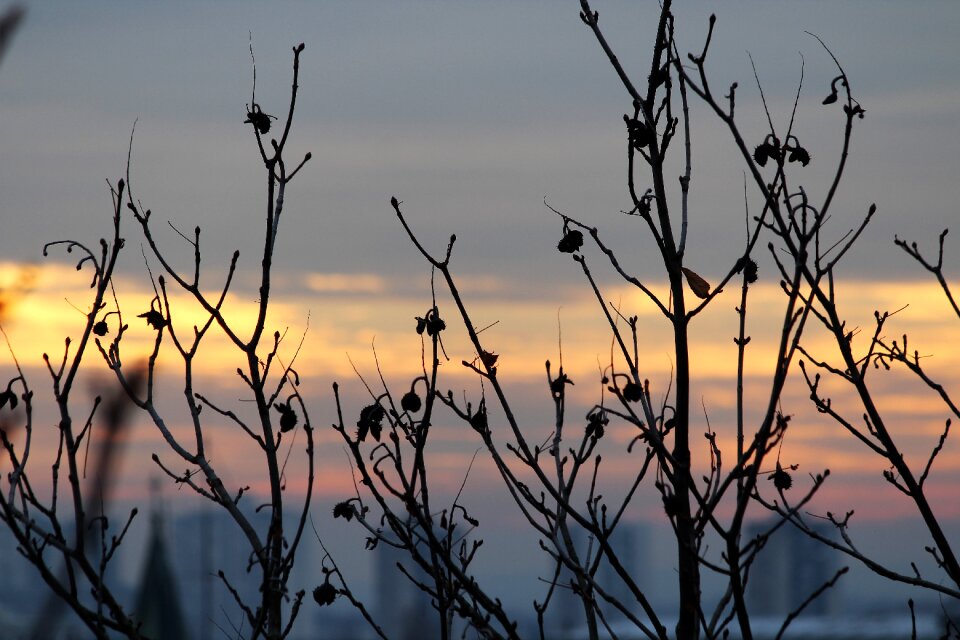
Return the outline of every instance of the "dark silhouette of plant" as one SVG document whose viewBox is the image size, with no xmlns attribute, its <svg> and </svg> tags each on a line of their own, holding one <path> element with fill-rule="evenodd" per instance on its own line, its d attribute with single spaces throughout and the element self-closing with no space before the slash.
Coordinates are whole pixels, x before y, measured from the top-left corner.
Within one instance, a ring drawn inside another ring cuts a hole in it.
<svg viewBox="0 0 960 640">
<path fill-rule="evenodd" d="M 572 260 L 594 294 L 614 347 L 597 380 L 597 401 L 577 417 L 566 393 L 575 382 L 562 365 L 545 361 L 545 390 L 553 406 L 550 437 L 537 442 L 514 408 L 513 394 L 498 374 L 499 355 L 477 328 L 452 268 L 455 234 L 441 254 L 424 246 L 396 196 L 389 202 L 403 229 L 431 269 L 432 298 L 410 325 L 422 343 L 419 373 L 395 392 L 377 364 L 378 384 L 360 378 L 370 398 L 353 407 L 332 387 L 337 413 L 333 428 L 347 448 L 356 490 L 324 515 L 361 529 L 370 553 L 398 548 L 410 559 L 399 567 L 435 607 L 439 637 L 521 638 L 518 619 L 473 572 L 482 550 L 481 523 L 462 499 L 465 482 L 454 495 L 431 483 L 431 432 L 447 417 L 468 426 L 552 565 L 543 596 L 533 603 L 540 638 L 546 638 L 559 590 L 578 599 L 589 639 L 616 635 L 608 613 L 616 610 L 646 638 L 722 638 L 735 629 L 746 639 L 754 637 L 746 590 L 755 561 L 777 529 L 792 526 L 886 578 L 960 598 L 959 562 L 923 488 L 949 435 L 950 419 L 920 473 L 907 463 L 866 376 L 881 369 L 901 368 L 918 378 L 959 418 L 951 393 L 927 374 L 918 352 L 882 332 L 893 313 L 877 311 L 875 331 L 865 347 L 856 348 L 834 288 L 842 260 L 877 210 L 873 204 L 849 232 L 834 238 L 824 229 L 847 164 L 854 126 L 865 115 L 838 60 L 834 76 L 821 106 L 838 112 L 843 125 L 841 150 L 821 195 L 803 185 L 803 169 L 815 161 L 794 130 L 800 89 L 786 131 L 775 128 L 757 77 L 769 126 L 762 140 L 746 141 L 735 118 L 737 83 L 718 97 L 710 83 L 706 65 L 716 19 L 711 15 L 701 52 L 681 56 L 670 0 L 661 5 L 648 76 L 637 84 L 624 69 L 602 31 L 599 14 L 583 0 L 580 15 L 626 90 L 629 107 L 624 115 L 629 212 L 656 247 L 668 288 L 664 297 L 651 282 L 631 274 L 599 229 L 544 202 L 561 223 L 557 251 Z M 152 459 L 170 479 L 227 510 L 250 547 L 249 567 L 259 574 L 259 594 L 253 602 L 244 598 L 224 569 L 218 575 L 244 615 L 243 636 L 277 640 L 290 634 L 307 592 L 289 593 L 288 584 L 309 515 L 314 478 L 313 428 L 292 357 L 283 363 L 284 334 L 268 327 L 275 249 L 288 186 L 312 156 L 288 164 L 287 147 L 297 102 L 301 45 L 294 47 L 292 88 L 285 117 L 265 113 L 254 90 L 245 111 L 266 174 L 268 199 L 255 324 L 246 334 L 223 310 L 240 257 L 234 252 L 220 287 L 201 288 L 201 229 L 181 236 L 193 251 L 192 274 L 176 269 L 156 238 L 153 215 L 132 195 L 130 171 L 112 187 L 113 234 L 95 251 L 74 240 L 47 244 L 80 252 L 78 267 L 92 269 L 92 296 L 79 340 L 68 340 L 59 365 L 45 356 L 59 419 L 52 496 L 40 497 L 31 481 L 34 392 L 20 368 L 0 391 L 6 485 L 0 493 L 0 517 L 57 598 L 65 602 L 96 637 L 141 637 L 137 624 L 106 579 L 107 568 L 137 512 L 111 530 L 104 505 L 113 452 L 107 447 L 99 460 L 91 489 L 83 488 L 82 469 L 101 401 L 89 407 L 71 394 L 82 360 L 93 344 L 133 405 L 146 414 L 168 447 Z M 814 499 L 830 470 L 795 479 L 796 466 L 779 456 L 793 417 L 782 406 L 791 369 L 805 379 L 813 404 L 883 460 L 886 481 L 911 499 L 933 542 L 926 549 L 943 575 L 904 574 L 859 551 L 850 532 L 852 514 L 813 516 Z M 687 252 L 693 163 L 690 102 L 696 98 L 729 133 L 734 151 L 764 204 L 760 212 L 746 218 L 747 238 L 737 257 L 714 277 Z M 723 450 L 707 415 L 702 433 L 695 415 L 696 381 L 691 372 L 691 338 L 704 310 L 738 283 L 736 450 Z M 677 611 L 659 610 L 611 542 L 644 484 L 658 492 L 675 545 Z M 123 340 L 128 328 L 112 285 L 126 212 L 140 227 L 149 260 L 160 264 L 152 299 L 133 311 L 156 335 L 144 364 L 127 365 Z M 751 287 L 763 277 L 779 280 L 784 307 L 768 390 L 747 412 L 744 389 Z M 206 427 L 211 414 L 236 426 L 260 452 L 258 472 L 268 479 L 265 526 L 240 505 L 247 487 L 227 486 L 209 457 Z M 595 256 L 604 268 L 645 295 L 671 333 L 672 376 L 651 381 L 641 349 L 642 322 L 608 302 L 595 275 Z M 194 373 L 202 343 L 218 332 L 233 346 L 247 405 L 227 406 L 198 389 Z M 183 401 L 193 429 L 188 439 L 170 430 L 170 404 L 157 402 L 157 361 L 163 349 L 183 364 Z M 622 447 L 605 436 L 612 423 L 627 425 L 635 435 L 626 448 L 635 466 L 623 496 L 602 496 L 603 452 Z M 341 597 L 350 602 L 380 638 L 388 635 L 354 594 L 332 556 L 325 554 L 312 595 L 317 607 L 327 607 Z M 460 394 L 441 379 L 441 362 L 449 359 L 443 336 L 463 328 L 473 352 L 458 359 L 477 380 L 477 390 Z M 302 429 L 306 438 L 307 492 L 292 507 L 284 501 L 283 441 L 292 442 Z M 862 424 L 837 410 L 820 385 L 825 375 L 849 385 L 863 407 Z M 943 270 L 944 231 L 936 263 L 900 238 L 896 244 L 937 279 L 958 317 L 960 312 Z M 184 332 L 170 290 L 187 292 L 206 314 L 202 324 Z M 820 323 L 832 337 L 839 355 L 817 356 L 804 340 L 809 323 Z M 848 571 L 843 566 L 785 616 L 779 633 Z M 725 590 L 717 602 L 705 602 L 701 583 L 706 571 L 720 578 Z M 746 518 L 767 511 L 777 516 L 767 531 L 748 536 Z M 106 424 L 116 432 L 126 424 L 127 405 L 114 397 Z M 767 246 L 775 269 L 773 276 L 760 273 L 757 248 Z M 602 562 L 609 566 L 630 597 L 599 577 Z M 674 189 L 667 160 L 677 155 L 683 170 Z M 453 308 L 440 308 L 435 281 L 448 292 Z M 824 534 L 815 523 L 825 520 L 837 529 L 839 540 Z M 285 527 L 284 513 L 294 511 L 297 525 Z"/>
<path fill-rule="evenodd" d="M 258 150 L 266 172 L 268 197 L 257 316 L 252 330 L 246 335 L 221 311 L 236 270 L 239 252 L 235 250 L 223 284 L 214 296 L 204 292 L 200 284 L 201 269 L 200 228 L 196 228 L 192 239 L 180 234 L 194 248 L 194 272 L 187 276 L 173 267 L 155 238 L 150 212 L 129 193 L 125 204 L 139 224 L 152 256 L 162 265 L 165 274 L 156 277 L 156 295 L 147 312 L 140 314 L 157 333 L 154 349 L 148 357 L 146 394 L 138 395 L 129 385 L 121 356 L 122 325 L 110 345 L 100 348 L 102 356 L 136 404 L 149 415 L 177 458 L 188 464 L 187 471 L 176 473 L 154 453 L 154 460 L 170 478 L 226 509 L 249 543 L 252 564 L 260 573 L 260 601 L 255 603 L 245 602 L 222 569 L 218 574 L 244 614 L 251 638 L 279 639 L 289 634 L 306 592 L 293 593 L 291 612 L 285 618 L 284 603 L 289 597 L 287 584 L 304 531 L 312 495 L 314 468 L 313 430 L 299 388 L 299 378 L 293 367 L 297 351 L 286 365 L 279 358 L 283 336 L 279 330 L 268 336 L 267 315 L 270 300 L 272 265 L 287 187 L 311 157 L 309 153 L 291 167 L 285 155 L 296 107 L 300 57 L 305 45 L 293 47 L 293 77 L 288 111 L 278 138 L 264 139 L 274 118 L 264 113 L 257 102 L 255 64 L 253 89 L 246 122 L 252 124 Z M 202 412 L 204 408 L 235 423 L 259 448 L 269 485 L 268 503 L 257 507 L 270 513 L 266 530 L 258 531 L 252 518 L 239 507 L 246 487 L 227 488 L 206 453 Z M 203 341 L 214 327 L 229 339 L 243 364 L 236 370 L 255 409 L 252 414 L 225 407 L 195 388 L 193 367 Z M 193 442 L 182 442 L 169 430 L 164 414 L 169 409 L 154 402 L 154 368 L 166 335 L 184 364 L 184 400 L 194 426 Z M 305 453 L 308 465 L 306 491 L 299 504 L 297 525 L 292 531 L 284 528 L 284 483 L 281 445 L 285 434 L 297 431 L 300 423 L 307 439 Z M 203 325 L 182 336 L 175 328 L 175 311 L 170 306 L 165 276 L 200 304 L 207 316 Z"/>
<path fill-rule="evenodd" d="M 429 318 L 441 318 L 435 294 L 427 316 L 418 319 L 417 331 L 425 341 L 422 378 L 426 387 L 423 413 L 394 405 L 394 396 L 381 375 L 382 391 L 369 390 L 373 403 L 362 410 L 355 437 L 341 418 L 338 425 L 372 505 L 360 494 L 338 506 L 335 515 L 359 522 L 371 535 L 369 546 L 386 543 L 402 547 L 430 579 L 413 582 L 430 596 L 439 614 L 440 638 L 453 637 L 452 611 L 463 618 L 483 637 L 518 637 L 516 622 L 507 617 L 499 601 L 484 594 L 467 570 L 475 557 L 480 532 L 459 499 L 443 508 L 430 502 L 427 445 L 438 401 L 471 427 L 498 470 L 507 490 L 556 567 L 543 600 L 534 604 L 543 638 L 551 599 L 558 588 L 571 591 L 582 602 L 588 638 L 614 634 L 600 604 L 615 608 L 649 638 L 723 637 L 734 624 L 743 638 L 753 637 L 745 590 L 754 561 L 776 529 L 792 525 L 888 578 L 957 598 L 957 560 L 923 491 L 923 483 L 948 434 L 949 420 L 921 475 L 908 467 L 877 407 L 865 378 L 869 366 L 904 365 L 932 388 L 956 415 L 948 393 L 924 374 L 918 354 L 908 355 L 905 343 L 887 342 L 880 331 L 889 314 L 877 314 L 877 330 L 865 354 L 855 354 L 833 290 L 839 264 L 876 212 L 874 204 L 852 230 L 834 239 L 823 229 L 846 167 L 854 124 L 865 115 L 839 62 L 824 105 L 840 104 L 843 145 L 824 193 L 817 201 L 803 184 L 802 173 L 812 156 L 794 132 L 800 89 L 786 131 L 777 130 L 767 109 L 769 132 L 755 147 L 746 142 L 735 119 L 736 83 L 722 99 L 713 92 L 706 66 L 715 20 L 712 15 L 701 53 L 681 56 L 669 0 L 662 3 L 647 82 L 637 85 L 626 72 L 602 32 L 598 13 L 582 0 L 580 18 L 592 32 L 627 93 L 631 109 L 624 115 L 630 210 L 656 244 L 670 289 L 666 300 L 624 266 L 596 228 L 547 205 L 563 222 L 558 252 L 570 255 L 581 269 L 608 323 L 616 351 L 602 375 L 600 401 L 586 412 L 586 427 L 568 424 L 567 386 L 574 383 L 563 370 L 546 362 L 547 388 L 555 408 L 552 436 L 541 445 L 529 441 L 531 431 L 520 421 L 497 370 L 496 357 L 477 329 L 451 269 L 454 234 L 441 257 L 422 245 L 395 196 L 390 203 L 408 236 L 446 288 L 475 354 L 461 363 L 480 379 L 479 397 L 462 401 L 438 382 L 440 330 L 430 331 Z M 791 475 L 798 467 L 781 462 L 779 452 L 792 418 L 781 409 L 790 369 L 798 369 L 808 382 L 814 403 L 890 464 L 886 479 L 913 500 L 934 542 L 928 549 L 947 579 L 903 575 L 860 553 L 848 534 L 849 517 L 821 516 L 839 529 L 841 543 L 811 525 L 811 501 L 830 474 L 826 468 L 801 484 Z M 688 200 L 694 156 L 691 143 L 689 100 L 697 96 L 726 129 L 749 177 L 762 197 L 763 210 L 747 220 L 748 241 L 714 286 L 695 270 L 695 257 L 687 253 Z M 737 451 L 722 451 L 707 420 L 705 465 L 694 453 L 690 336 L 702 311 L 734 280 L 740 283 L 736 394 Z M 674 630 L 621 562 L 610 541 L 639 486 L 646 481 L 656 488 L 675 536 L 678 608 Z M 757 245 L 764 237 L 786 300 L 769 390 L 759 416 L 745 411 L 744 366 L 748 348 L 747 311 L 751 285 L 758 281 Z M 617 275 L 650 299 L 672 331 L 673 376 L 658 384 L 645 376 L 638 336 L 643 330 L 636 316 L 626 317 L 603 296 L 583 246 L 588 237 Z M 635 473 L 625 497 L 611 502 L 597 492 L 603 436 L 611 419 L 633 426 Z M 851 384 L 864 405 L 865 432 L 838 414 L 818 391 L 819 375 L 810 375 L 808 362 Z M 836 366 L 812 357 L 802 338 L 810 320 L 821 323 L 834 337 L 842 360 Z M 644 614 L 638 615 L 596 578 L 600 561 L 608 562 Z M 746 537 L 744 519 L 760 507 L 779 516 L 768 532 Z M 702 597 L 701 573 L 715 573 L 727 584 L 723 597 L 709 609 Z M 848 570 L 844 566 L 785 617 L 780 633 L 815 599 L 833 586 Z M 897 243 L 935 275 L 956 308 L 939 262 L 927 263 L 913 246 Z M 666 169 L 669 154 L 680 154 L 684 169 L 675 193 Z M 487 410 L 495 402 L 508 431 L 497 438 Z M 592 541 L 586 553 L 574 543 L 579 529 Z M 722 541 L 719 555 L 706 547 L 710 537 Z M 387 418 L 386 439 L 379 438 L 380 417 Z M 375 412 L 378 430 L 366 424 Z M 476 541 L 466 546 L 465 528 Z"/>
<path fill-rule="evenodd" d="M 293 79 L 288 111 L 278 138 L 264 139 L 273 118 L 262 112 L 254 90 L 248 114 L 266 174 L 268 196 L 258 313 L 253 329 L 246 336 L 221 312 L 236 271 L 239 252 L 234 252 L 223 285 L 212 295 L 200 286 L 200 227 L 195 228 L 192 239 L 180 234 L 194 249 L 193 273 L 186 276 L 173 267 L 154 235 L 152 214 L 132 195 L 129 156 L 126 176 L 113 187 L 113 237 L 101 240 L 99 253 L 73 240 L 49 243 L 44 250 L 61 247 L 82 254 L 76 268 L 91 268 L 94 293 L 79 340 L 67 339 L 62 361 L 57 365 L 44 355 L 52 383 L 53 400 L 59 410 L 59 446 L 52 469 L 53 491 L 48 499 L 35 492 L 30 479 L 38 463 L 30 463 L 35 395 L 20 367 L 0 397 L 1 409 L 14 410 L 22 400 L 23 411 L 0 431 L 9 470 L 0 504 L 3 523 L 13 532 L 19 547 L 57 597 L 69 605 L 94 636 L 105 639 L 115 633 L 140 639 L 139 623 L 125 607 L 106 578 L 107 569 L 136 515 L 135 508 L 120 529 L 110 528 L 104 503 L 110 478 L 116 432 L 129 423 L 127 403 L 145 413 L 169 446 L 168 454 L 153 453 L 153 461 L 176 484 L 183 485 L 226 510 L 250 545 L 248 570 L 259 571 L 259 597 L 255 602 L 245 600 L 228 576 L 244 566 L 226 567 L 217 573 L 243 613 L 245 623 L 234 627 L 238 636 L 278 640 L 289 635 L 306 592 L 288 593 L 287 585 L 307 520 L 314 479 L 313 431 L 294 367 L 297 349 L 288 363 L 281 362 L 282 333 L 268 333 L 267 320 L 274 252 L 287 187 L 310 157 L 309 153 L 291 168 L 285 154 L 296 105 L 301 44 L 293 49 Z M 120 229 L 128 214 L 139 224 L 151 258 L 160 263 L 164 273 L 152 279 L 155 294 L 146 311 L 138 314 L 156 334 L 151 351 L 141 365 L 124 358 L 125 312 L 112 287 L 117 258 L 125 243 Z M 265 526 L 240 504 L 247 486 L 226 486 L 205 448 L 205 408 L 219 420 L 227 419 L 251 439 L 262 454 L 262 471 L 252 473 L 267 476 L 270 494 L 255 510 L 269 515 Z M 200 348 L 213 328 L 232 342 L 242 364 L 236 371 L 253 406 L 252 412 L 221 405 L 195 387 L 194 368 Z M 156 365 L 162 349 L 173 350 L 183 363 L 183 398 L 194 430 L 190 442 L 170 430 L 172 403 L 156 401 Z M 73 399 L 72 390 L 82 362 L 93 344 L 121 386 L 124 402 L 113 398 L 105 409 L 98 395 L 90 409 Z M 294 439 L 300 430 L 306 435 L 307 491 L 286 509 L 298 515 L 293 529 L 284 520 L 284 436 Z M 206 321 L 186 332 L 177 326 L 177 310 L 170 305 L 168 282 L 190 294 L 206 313 Z M 105 418 L 108 432 L 89 491 L 83 489 L 86 454 L 95 424 Z M 48 637 L 52 631 L 49 605 L 35 627 L 33 637 Z M 19 448 L 12 440 L 14 423 L 25 438 Z M 186 465 L 185 471 L 174 472 L 169 456 Z M 73 415 L 82 410 L 88 417 L 78 424 Z"/>
<path fill-rule="evenodd" d="M 40 463 L 31 463 L 34 434 L 34 392 L 15 357 L 14 362 L 18 375 L 8 382 L 2 402 L 10 411 L 17 410 L 18 398 L 23 404 L 22 412 L 5 418 L 0 434 L 8 470 L 0 501 L 0 517 L 18 542 L 18 551 L 35 566 L 52 593 L 67 603 L 96 637 L 105 638 L 113 630 L 134 638 L 139 637 L 136 626 L 105 579 L 107 569 L 137 512 L 133 510 L 121 527 L 111 529 L 104 507 L 118 433 L 128 424 L 122 402 L 115 398 L 108 403 L 113 407 L 105 418 L 107 431 L 91 483 L 85 488 L 87 454 L 95 423 L 100 422 L 101 395 L 94 398 L 91 406 L 84 400 L 75 400 L 73 393 L 84 355 L 94 335 L 98 315 L 105 308 L 117 259 L 124 242 L 119 233 L 126 182 L 121 179 L 112 191 L 114 203 L 112 240 L 101 239 L 99 255 L 77 241 L 48 242 L 43 251 L 62 246 L 81 254 L 77 269 L 88 265 L 93 271 L 91 288 L 95 291 L 78 341 L 66 338 L 63 356 L 58 363 L 43 355 L 51 381 L 52 402 L 58 413 L 58 447 L 51 467 L 52 489 L 48 498 L 35 491 L 31 473 Z M 54 623 L 55 604 L 47 604 L 33 631 L 42 633 Z M 130 367 L 128 381 L 131 390 L 138 388 L 143 380 L 142 368 Z M 18 449 L 12 436 L 21 431 L 23 440 Z M 77 422 L 73 416 L 81 410 L 86 417 Z"/>
</svg>

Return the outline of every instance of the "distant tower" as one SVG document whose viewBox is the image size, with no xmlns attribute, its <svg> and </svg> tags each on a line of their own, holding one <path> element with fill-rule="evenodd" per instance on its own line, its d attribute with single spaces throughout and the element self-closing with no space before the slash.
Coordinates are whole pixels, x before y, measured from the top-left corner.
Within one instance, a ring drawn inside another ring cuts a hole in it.
<svg viewBox="0 0 960 640">
<path fill-rule="evenodd" d="M 747 588 L 747 601 L 751 614 L 784 616 L 793 611 L 818 588 L 831 578 L 835 570 L 833 554 L 828 547 L 806 535 L 790 524 L 785 524 L 772 535 L 751 566 Z M 830 613 L 832 592 L 827 592 L 819 597 L 803 611 L 808 615 L 824 615 Z M 746 527 L 746 541 L 770 529 L 777 521 L 770 520 L 753 524 Z M 826 536 L 830 533 L 829 528 L 813 526 L 819 533 Z"/>
<path fill-rule="evenodd" d="M 151 491 L 153 498 L 150 539 L 148 544 L 138 589 L 134 614 L 134 618 L 141 623 L 141 634 L 154 640 L 185 640 L 189 638 L 179 598 L 179 594 L 173 573 L 171 569 L 164 537 L 162 512 L 159 499 L 159 482 L 155 477 L 151 482 Z"/>
</svg>

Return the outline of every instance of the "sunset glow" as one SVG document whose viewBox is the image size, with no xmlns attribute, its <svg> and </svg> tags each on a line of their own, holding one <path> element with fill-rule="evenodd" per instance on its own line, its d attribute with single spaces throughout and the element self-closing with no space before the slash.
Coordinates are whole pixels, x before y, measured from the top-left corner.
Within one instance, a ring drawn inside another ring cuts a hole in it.
<svg viewBox="0 0 960 640">
<path fill-rule="evenodd" d="M 386 277 L 377 274 L 306 274 L 300 292 L 291 282 L 271 302 L 270 326 L 285 334 L 280 357 L 289 362 L 303 340 L 294 364 L 303 381 L 321 449 L 317 492 L 332 497 L 353 491 L 337 435 L 324 427 L 333 418 L 330 384 L 339 380 L 349 398 L 363 399 L 353 366 L 373 387 L 379 387 L 374 351 L 385 379 L 397 394 L 421 369 L 420 345 L 412 321 L 429 303 L 429 292 L 406 295 L 364 295 L 396 289 Z M 499 372 L 522 412 L 531 434 L 549 434 L 549 426 L 535 415 L 549 416 L 544 360 L 559 363 L 557 325 L 562 333 L 564 369 L 577 384 L 569 389 L 571 434 L 576 435 L 581 415 L 604 397 L 598 371 L 610 361 L 611 338 L 589 289 L 564 291 L 560 305 L 545 298 L 523 301 L 501 296 L 496 278 L 487 278 L 477 289 L 465 284 L 465 297 L 475 320 L 482 325 L 497 322 L 481 336 L 486 348 L 499 354 Z M 1 274 L 8 283 L 29 269 L 31 285 L 11 306 L 3 325 L 38 395 L 48 383 L 39 355 L 45 352 L 58 359 L 65 336 L 78 336 L 90 291 L 87 273 L 53 263 L 27 266 L 5 263 Z M 904 309 L 892 321 L 887 334 L 913 336 L 911 342 L 925 355 L 924 366 L 944 384 L 958 383 L 957 368 L 960 352 L 951 340 L 954 321 L 936 283 L 922 281 L 845 283 L 850 322 L 869 331 L 874 309 Z M 875 457 L 839 427 L 813 411 L 796 367 L 784 398 L 784 411 L 799 416 L 781 451 L 786 462 L 799 465 L 801 476 L 828 468 L 835 474 L 824 493 L 833 502 L 853 501 L 863 478 L 878 478 L 881 470 Z M 733 343 L 739 288 L 719 297 L 701 318 L 694 320 L 691 347 L 699 429 L 706 430 L 705 414 L 728 456 L 734 449 L 736 348 Z M 940 434 L 947 416 L 935 396 L 918 388 L 901 386 L 896 372 L 877 371 L 878 384 L 890 391 L 881 395 L 881 405 L 909 458 L 921 465 Z M 748 421 L 764 407 L 785 299 L 776 286 L 760 283 L 751 289 L 749 305 L 746 400 Z M 607 299 L 617 300 L 624 314 L 640 314 L 642 375 L 652 380 L 655 398 L 661 398 L 672 367 L 667 323 L 639 292 L 621 286 L 607 291 Z M 153 294 L 146 279 L 127 274 L 115 283 L 128 328 L 121 345 L 127 362 L 147 357 L 156 334 L 136 314 L 147 309 Z M 433 436 L 433 474 L 446 486 L 459 484 L 478 443 L 470 430 L 448 415 Z M 197 389 L 213 389 L 221 398 L 244 397 L 233 369 L 244 364 L 233 346 L 214 328 L 201 349 L 206 356 L 196 361 Z M 211 441 L 224 476 L 260 488 L 243 462 L 249 443 L 244 435 L 212 418 Z M 442 363 L 441 374 L 451 388 L 477 392 L 477 378 L 458 362 L 475 358 L 453 318 L 454 308 L 439 301 L 452 328 L 444 338 L 450 361 Z M 151 453 L 164 450 L 156 431 L 142 419 L 127 443 L 126 473 L 138 474 Z M 169 289 L 177 335 L 206 320 L 202 310 L 186 294 Z M 938 458 L 932 483 L 945 487 L 960 479 L 960 450 L 949 444 Z M 254 300 L 231 294 L 225 307 L 235 328 L 252 322 L 257 308 Z M 627 455 L 610 450 L 604 477 L 615 485 L 627 480 L 635 466 Z M 167 341 L 158 364 L 162 388 L 174 382 L 182 365 Z M 829 337 L 821 331 L 811 330 L 805 344 L 813 353 L 834 357 Z M 852 417 L 862 412 L 844 390 L 833 383 L 836 405 Z M 470 482 L 495 487 L 493 467 L 479 464 Z M 288 490 L 303 491 L 302 461 L 293 462 Z M 628 428 L 612 427 L 611 442 L 622 448 L 634 437 Z M 132 498 L 147 490 L 143 481 L 121 482 L 123 497 Z M 87 366 L 107 379 L 106 365 L 91 351 Z M 948 512 L 960 511 L 939 488 Z M 176 429 L 190 442 L 190 429 L 184 424 Z M 887 513 L 873 500 L 875 518 Z M 183 415 L 175 400 L 170 415 Z M 854 343 L 866 345 L 866 334 Z"/>
</svg>

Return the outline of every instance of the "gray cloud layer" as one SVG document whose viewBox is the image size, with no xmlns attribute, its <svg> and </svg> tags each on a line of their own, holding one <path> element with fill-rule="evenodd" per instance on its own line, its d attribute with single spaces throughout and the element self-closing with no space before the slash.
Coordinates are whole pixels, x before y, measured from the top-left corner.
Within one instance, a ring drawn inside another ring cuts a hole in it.
<svg viewBox="0 0 960 640">
<path fill-rule="evenodd" d="M 617 212 L 627 204 L 621 115 L 630 105 L 588 30 L 579 22 L 576 3 L 323 3 L 159 4 L 34 2 L 0 73 L 0 164 L 1 255 L 8 259 L 38 259 L 41 240 L 70 236 L 93 241 L 108 222 L 109 198 L 103 179 L 122 175 L 131 123 L 138 118 L 132 179 L 138 194 L 158 215 L 188 229 L 198 223 L 204 228 L 210 261 L 222 263 L 238 247 L 256 269 L 264 194 L 252 136 L 241 120 L 250 94 L 248 31 L 252 33 L 258 61 L 258 98 L 268 112 L 282 113 L 289 88 L 290 45 L 306 42 L 294 147 L 315 157 L 292 189 L 280 249 L 281 269 L 345 272 L 423 273 L 424 267 L 392 218 L 387 199 L 394 194 L 405 201 L 409 217 L 431 245 L 440 249 L 451 232 L 462 238 L 456 259 L 464 271 L 527 279 L 549 288 L 574 272 L 553 252 L 560 226 L 540 200 L 602 226 L 636 272 L 655 273 L 658 263 L 642 230 Z M 764 123 L 746 52 L 752 52 L 777 121 L 786 122 L 804 53 L 806 77 L 798 131 L 815 158 L 808 171 L 811 193 L 819 193 L 836 152 L 841 114 L 818 105 L 833 74 L 829 57 L 803 30 L 815 31 L 834 49 L 852 77 L 868 115 L 856 134 L 852 162 L 832 230 L 841 234 L 876 200 L 880 215 L 850 259 L 851 272 L 903 276 L 912 274 L 908 261 L 888 253 L 895 232 L 932 244 L 938 231 L 955 219 L 960 193 L 953 154 L 960 145 L 960 73 L 954 32 L 960 6 L 949 3 L 765 3 L 721 6 L 711 66 L 718 89 L 738 79 L 741 123 L 758 142 Z M 718 274 L 739 252 L 743 218 L 742 175 L 726 133 L 695 103 L 691 254 L 695 269 Z M 607 35 L 638 80 L 645 76 L 655 6 L 598 2 Z M 680 37 L 698 51 L 712 5 L 693 3 L 678 15 Z"/>
</svg>

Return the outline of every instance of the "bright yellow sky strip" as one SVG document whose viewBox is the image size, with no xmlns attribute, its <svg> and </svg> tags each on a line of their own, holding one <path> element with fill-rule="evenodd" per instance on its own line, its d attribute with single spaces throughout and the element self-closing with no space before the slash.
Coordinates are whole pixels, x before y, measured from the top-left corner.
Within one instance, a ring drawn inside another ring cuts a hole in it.
<svg viewBox="0 0 960 640">
<path fill-rule="evenodd" d="M 289 363 L 302 337 L 303 345 L 295 365 L 304 382 L 321 444 L 329 450 L 318 491 L 338 493 L 352 489 L 335 435 L 325 429 L 331 418 L 330 382 L 357 387 L 353 398 L 364 401 L 347 354 L 369 383 L 379 385 L 371 344 L 375 344 L 382 371 L 396 393 L 402 393 L 420 370 L 420 343 L 413 320 L 430 306 L 429 293 L 401 295 L 394 283 L 379 274 L 303 274 L 301 284 L 288 279 L 272 300 L 269 330 L 286 332 L 280 358 Z M 510 294 L 509 284 L 490 277 L 467 280 L 463 293 L 478 328 L 498 322 L 480 335 L 486 349 L 500 354 L 499 370 L 509 389 L 520 387 L 514 398 L 543 408 L 542 422 L 530 430 L 549 434 L 550 406 L 545 384 L 544 360 L 558 364 L 558 313 L 562 331 L 564 368 L 578 384 L 570 389 L 570 429 L 580 429 L 581 416 L 600 398 L 599 367 L 610 363 L 610 334 L 587 286 L 555 303 L 547 297 L 525 298 Z M 56 362 L 62 355 L 64 336 L 78 336 L 90 298 L 89 272 L 49 263 L 39 267 L 0 263 L 4 328 L 41 401 L 48 386 L 40 355 L 47 351 Z M 864 349 L 872 332 L 873 311 L 905 308 L 892 320 L 885 335 L 896 339 L 905 331 L 926 359 L 924 365 L 950 389 L 960 388 L 956 322 L 935 281 L 851 282 L 839 284 L 848 326 L 862 329 L 853 343 Z M 732 412 L 735 407 L 736 333 L 739 286 L 732 286 L 693 324 L 691 348 L 696 405 L 702 403 L 725 451 L 733 451 Z M 806 390 L 797 379 L 785 395 L 785 411 L 799 416 L 784 445 L 784 462 L 801 464 L 800 476 L 830 467 L 837 474 L 878 477 L 884 465 L 836 426 L 818 417 L 805 400 Z M 878 371 L 882 407 L 902 437 L 907 457 L 921 469 L 948 415 L 932 394 Z M 748 417 L 759 414 L 768 383 L 782 319 L 784 296 L 772 283 L 754 286 L 748 304 Z M 660 398 L 672 367 L 670 329 L 660 313 L 636 290 L 621 286 L 604 291 L 606 299 L 617 302 L 625 315 L 639 315 L 642 375 L 650 378 Z M 138 315 L 148 309 L 153 293 L 145 276 L 116 278 L 116 288 L 129 329 L 122 342 L 125 362 L 133 362 L 149 353 L 155 334 Z M 213 329 L 197 363 L 198 388 L 213 388 L 229 403 L 241 397 L 234 369 L 244 361 L 217 329 Z M 450 329 L 443 336 L 451 360 L 441 367 L 447 386 L 479 396 L 479 382 L 459 362 L 473 357 L 452 305 L 443 296 L 438 303 Z M 472 432 L 455 425 L 435 433 L 437 476 L 457 485 L 476 445 Z M 242 480 L 248 453 L 240 454 L 229 429 L 212 434 L 226 476 Z M 170 288 L 175 327 L 185 337 L 207 318 L 187 295 Z M 250 329 L 258 307 L 253 297 L 230 294 L 224 309 L 243 336 Z M 960 476 L 960 448 L 949 442 L 935 468 L 945 483 Z M 152 450 L 164 451 L 148 424 L 131 435 L 132 455 L 147 457 Z M 812 325 L 806 344 L 817 354 L 832 356 L 829 337 Z M 158 371 L 174 380 L 183 368 L 166 342 Z M 835 402 L 854 418 L 862 413 L 841 385 L 831 384 Z M 628 473 L 634 463 L 628 458 L 608 461 L 608 473 Z M 621 448 L 633 435 L 624 428 L 611 430 L 610 444 Z M 88 352 L 88 367 L 103 374 L 106 369 L 97 351 Z M 497 482 L 481 465 L 475 483 Z M 142 472 L 143 465 L 127 463 L 128 473 Z M 694 413 L 704 429 L 703 409 L 696 407 Z M 9 354 L 4 356 L 3 371 L 11 371 Z M 107 339 L 116 334 L 114 315 Z M 537 401 L 522 397 L 533 388 Z M 291 490 L 300 485 L 291 471 Z"/>
</svg>

